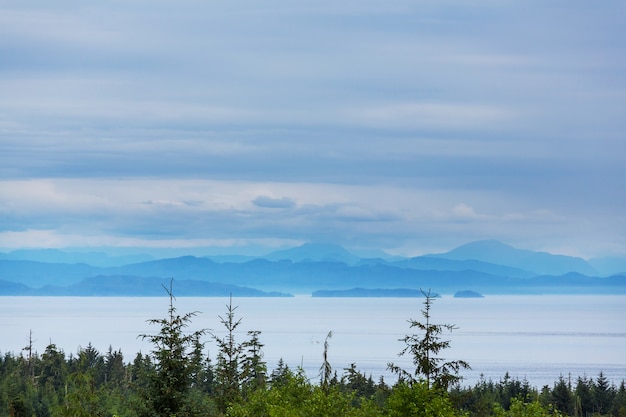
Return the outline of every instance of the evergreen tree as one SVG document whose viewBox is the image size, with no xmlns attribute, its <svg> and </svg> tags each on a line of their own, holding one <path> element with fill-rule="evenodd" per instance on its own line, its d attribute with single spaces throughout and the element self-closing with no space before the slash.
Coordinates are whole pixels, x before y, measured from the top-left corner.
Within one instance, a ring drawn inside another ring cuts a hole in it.
<svg viewBox="0 0 626 417">
<path fill-rule="evenodd" d="M 614 396 L 612 405 L 611 410 L 612 415 L 618 417 L 626 417 L 626 381 L 622 380 Z"/>
<path fill-rule="evenodd" d="M 241 374 L 239 369 L 244 350 L 244 346 L 236 341 L 235 332 L 238 327 L 241 323 L 241 319 L 235 319 L 235 311 L 238 307 L 232 305 L 232 295 L 227 307 L 227 312 L 225 317 L 219 316 L 220 321 L 227 331 L 224 337 L 220 337 L 214 334 L 212 336 L 217 345 L 218 349 L 217 361 L 215 369 L 215 389 L 218 405 L 221 410 L 225 412 L 228 406 L 240 399 L 240 392 Z"/>
<path fill-rule="evenodd" d="M 73 370 L 85 374 L 89 374 L 93 382 L 99 385 L 104 382 L 105 377 L 104 366 L 104 359 L 96 348 L 90 343 L 89 343 L 86 348 L 79 349 L 77 357 L 73 364 Z"/>
<path fill-rule="evenodd" d="M 342 379 L 342 386 L 349 391 L 355 393 L 358 398 L 370 398 L 375 394 L 376 390 L 375 384 L 371 376 L 369 378 L 365 375 L 357 370 L 356 366 L 353 362 L 349 368 L 344 369 L 345 373 Z"/>
<path fill-rule="evenodd" d="M 172 280 L 169 289 L 164 287 L 169 297 L 168 317 L 161 319 L 152 319 L 147 322 L 160 326 L 160 333 L 152 335 L 139 335 L 144 339 L 148 340 L 155 346 L 152 352 L 155 362 L 155 369 L 148 387 L 147 408 L 151 416 L 158 416 L 169 417 L 173 415 L 189 414 L 189 395 L 194 369 L 194 358 L 193 354 L 206 330 L 201 330 L 186 334 L 185 330 L 189 325 L 191 320 L 198 312 L 194 312 L 178 315 L 174 306 L 175 299 L 172 289 Z"/>
<path fill-rule="evenodd" d="M 586 377 L 578 377 L 576 386 L 575 391 L 575 410 L 574 415 L 586 416 L 588 414 L 592 413 L 594 408 L 593 391 L 593 380 Z"/>
<path fill-rule="evenodd" d="M 602 371 L 601 371 L 596 379 L 594 388 L 593 392 L 594 404 L 594 411 L 598 413 L 603 414 L 608 413 L 611 407 L 612 402 L 614 394 L 613 390 L 608 380 Z"/>
<path fill-rule="evenodd" d="M 573 414 L 573 407 L 571 391 L 569 384 L 565 380 L 561 375 L 558 381 L 554 385 L 551 395 L 552 403 L 556 409 L 566 414 Z"/>
<path fill-rule="evenodd" d="M 247 333 L 249 339 L 239 343 L 236 339 L 236 332 L 242 320 L 235 317 L 235 310 L 239 307 L 232 305 L 232 295 L 226 307 L 227 311 L 224 317 L 218 316 L 225 329 L 225 334 L 221 337 L 216 334 L 211 334 L 217 345 L 218 351 L 214 374 L 214 389 L 217 405 L 222 412 L 226 412 L 229 406 L 240 401 L 250 395 L 254 391 L 265 387 L 267 376 L 267 366 L 263 360 L 262 345 L 259 339 L 260 331 L 251 331 Z"/>
<path fill-rule="evenodd" d="M 248 331 L 248 335 L 249 339 L 244 343 L 244 352 L 242 360 L 242 391 L 245 398 L 249 393 L 261 388 L 265 387 L 267 379 L 267 366 L 263 359 L 263 354 L 262 349 L 264 345 L 260 343 L 259 336 L 261 332 L 256 330 L 252 331 Z"/>
<path fill-rule="evenodd" d="M 324 342 L 323 359 L 322 365 L 320 369 L 320 380 L 321 386 L 323 390 L 328 390 L 332 375 L 332 367 L 328 359 L 329 340 L 332 336 L 332 330 L 327 335 Z"/>
<path fill-rule="evenodd" d="M 104 359 L 104 384 L 111 384 L 116 387 L 120 387 L 125 381 L 126 377 L 126 373 L 124 365 L 124 359 L 121 350 L 113 351 L 110 345 L 108 351 Z"/>
<path fill-rule="evenodd" d="M 286 383 L 288 377 L 291 373 L 289 366 L 285 364 L 284 359 L 280 358 L 277 364 L 277 366 L 270 375 L 270 382 L 271 386 L 279 386 Z"/>
<path fill-rule="evenodd" d="M 98 395 L 93 377 L 93 372 L 87 371 L 77 371 L 68 377 L 68 379 L 65 390 L 64 401 L 57 409 L 54 414 L 59 416 L 76 417 L 89 417 L 104 416 L 105 413 L 101 406 L 102 394 Z"/>
<path fill-rule="evenodd" d="M 461 369 L 470 369 L 469 363 L 461 360 L 447 361 L 437 355 L 443 350 L 449 348 L 451 342 L 440 338 L 444 330 L 452 331 L 457 329 L 453 324 L 432 324 L 430 310 L 434 301 L 431 291 L 426 292 L 421 290 L 425 300 L 422 312 L 425 322 L 409 319 L 410 328 L 416 328 L 422 332 L 421 334 L 406 335 L 402 340 L 406 345 L 399 355 L 411 354 L 416 368 L 413 374 L 391 363 L 387 367 L 402 379 L 412 384 L 423 378 L 428 388 L 432 386 L 439 388 L 446 389 L 453 383 L 459 382 L 461 378 L 458 374 Z"/>
<path fill-rule="evenodd" d="M 67 373 L 67 366 L 64 353 L 58 350 L 55 344 L 51 343 L 47 347 L 41 359 L 41 369 L 39 377 L 39 384 L 46 390 L 60 392 L 64 386 Z"/>
</svg>

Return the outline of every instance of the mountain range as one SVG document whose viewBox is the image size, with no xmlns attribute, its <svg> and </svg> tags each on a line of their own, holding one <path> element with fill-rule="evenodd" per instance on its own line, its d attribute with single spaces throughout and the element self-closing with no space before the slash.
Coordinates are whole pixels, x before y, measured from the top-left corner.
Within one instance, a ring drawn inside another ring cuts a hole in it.
<svg viewBox="0 0 626 417">
<path fill-rule="evenodd" d="M 393 290 L 406 289 L 404 294 L 408 296 L 420 288 L 430 288 L 438 293 L 449 294 L 464 290 L 476 291 L 483 294 L 560 293 L 626 294 L 626 259 L 612 258 L 610 262 L 588 261 L 581 258 L 520 249 L 494 240 L 470 242 L 445 253 L 398 259 L 383 253 L 377 258 L 360 258 L 341 246 L 332 244 L 310 243 L 256 257 L 234 255 L 214 257 L 183 256 L 174 258 L 154 259 L 145 255 L 109 257 L 105 254 L 90 252 L 80 253 L 55 250 L 19 251 L 0 254 L 0 295 L 154 296 L 165 293 L 161 287 L 166 280 L 175 279 L 175 290 L 179 295 L 212 296 L 232 294 L 238 296 L 279 296 L 354 289 L 378 290 L 383 294 L 403 294 Z"/>
</svg>

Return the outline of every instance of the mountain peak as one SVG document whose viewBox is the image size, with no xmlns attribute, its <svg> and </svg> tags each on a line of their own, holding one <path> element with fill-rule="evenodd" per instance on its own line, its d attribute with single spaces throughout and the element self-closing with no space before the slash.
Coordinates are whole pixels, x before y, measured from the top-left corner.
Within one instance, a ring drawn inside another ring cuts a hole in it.
<svg viewBox="0 0 626 417">
<path fill-rule="evenodd" d="M 326 243 L 312 242 L 307 242 L 300 246 L 292 248 L 272 252 L 263 258 L 274 261 L 288 259 L 295 262 L 308 261 L 327 261 L 342 262 L 348 264 L 355 264 L 361 259 L 354 255 L 340 245 Z"/>
<path fill-rule="evenodd" d="M 540 274 L 561 275 L 570 272 L 577 272 L 585 274 L 595 274 L 596 272 L 592 266 L 583 259 L 564 255 L 559 255 L 516 248 L 496 240 L 481 240 L 462 245 L 448 252 L 431 256 L 455 260 L 475 260 L 518 268 Z"/>
<path fill-rule="evenodd" d="M 512 246 L 494 239 L 489 239 L 485 240 L 481 240 L 467 243 L 456 248 L 446 253 L 448 258 L 451 256 L 456 257 L 460 260 L 478 259 L 475 256 L 482 256 L 486 253 L 489 253 L 493 255 L 500 254 L 511 254 L 515 252 L 531 252 L 528 251 L 517 249 Z"/>
</svg>

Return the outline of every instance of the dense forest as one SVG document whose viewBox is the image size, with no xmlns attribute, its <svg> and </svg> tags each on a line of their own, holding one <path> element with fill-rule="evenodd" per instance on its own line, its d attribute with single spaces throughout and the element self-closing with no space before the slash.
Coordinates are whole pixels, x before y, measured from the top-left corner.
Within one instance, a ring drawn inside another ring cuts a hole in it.
<svg viewBox="0 0 626 417">
<path fill-rule="evenodd" d="M 69 356 L 51 343 L 41 355 L 29 345 L 21 352 L 0 354 L 0 416 L 234 416 L 443 416 L 534 416 L 626 416 L 626 389 L 624 380 L 616 387 L 601 373 L 596 377 L 562 377 L 551 386 L 537 387 L 505 375 L 498 381 L 482 379 L 473 386 L 462 386 L 459 371 L 470 366 L 462 360 L 446 361 L 438 353 L 450 346 L 441 333 L 455 328 L 451 325 L 431 324 L 431 309 L 434 299 L 426 292 L 421 321 L 410 320 L 410 327 L 418 331 L 403 338 L 406 348 L 400 353 L 411 357 L 416 368 L 408 370 L 388 364 L 398 379 L 390 383 L 381 378 L 377 381 L 359 371 L 355 363 L 346 369 L 335 370 L 328 361 L 327 351 L 332 348 L 332 332 L 325 340 L 318 379 L 311 381 L 300 368 L 292 369 L 281 360 L 271 372 L 263 358 L 262 334 L 253 330 L 243 335 L 237 331 L 242 319 L 236 316 L 236 307 L 230 303 L 220 321 L 224 328 L 223 337 L 204 330 L 188 331 L 195 313 L 178 314 L 170 287 L 170 302 L 167 317 L 150 321 L 159 331 L 139 336 L 151 342 L 153 349 L 149 354 L 138 354 L 130 361 L 119 351 L 100 352 L 90 344 Z M 213 359 L 205 352 L 207 338 L 215 344 L 218 352 Z"/>
</svg>

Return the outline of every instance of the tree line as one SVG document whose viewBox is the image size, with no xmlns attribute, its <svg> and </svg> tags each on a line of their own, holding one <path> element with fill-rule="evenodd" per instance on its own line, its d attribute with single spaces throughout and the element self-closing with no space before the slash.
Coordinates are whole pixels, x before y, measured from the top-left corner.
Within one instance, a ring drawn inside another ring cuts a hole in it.
<svg viewBox="0 0 626 417">
<path fill-rule="evenodd" d="M 431 309 L 434 299 L 428 291 L 424 293 L 423 320 L 409 320 L 410 326 L 419 332 L 404 337 L 405 348 L 399 353 L 412 356 L 415 369 L 405 370 L 390 362 L 389 367 L 398 378 L 391 384 L 381 378 L 376 381 L 357 369 L 356 363 L 343 370 L 334 370 L 328 359 L 328 351 L 332 346 L 332 332 L 325 340 L 319 379 L 310 380 L 300 368 L 291 368 L 281 360 L 271 372 L 263 358 L 262 333 L 252 330 L 243 335 L 237 331 L 241 321 L 231 300 L 219 320 L 225 331 L 220 336 L 206 329 L 189 331 L 195 312 L 178 314 L 171 286 L 166 290 L 170 296 L 167 317 L 149 320 L 159 331 L 138 336 L 149 341 L 154 348 L 147 354 L 137 353 L 132 361 L 127 361 L 119 349 L 100 352 L 90 344 L 68 356 L 51 342 L 42 354 L 33 351 L 31 342 L 22 352 L 0 354 L 0 416 L 32 417 L 63 416 L 108 416 L 150 417 L 225 416 L 239 417 L 346 416 L 362 417 L 403 416 L 493 416 L 497 417 L 588 416 L 626 416 L 626 388 L 623 380 L 617 387 L 601 373 L 596 377 L 559 378 L 552 387 L 534 388 L 527 382 L 505 376 L 498 381 L 482 379 L 473 386 L 462 386 L 459 371 L 470 366 L 463 361 L 448 361 L 438 354 L 450 345 L 441 335 L 456 328 L 450 324 L 432 324 Z M 218 353 L 213 359 L 204 351 L 207 337 L 215 343 Z"/>
</svg>

